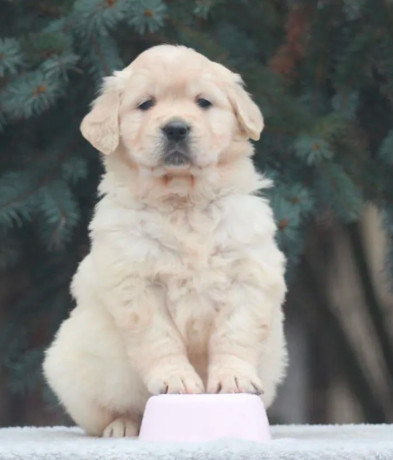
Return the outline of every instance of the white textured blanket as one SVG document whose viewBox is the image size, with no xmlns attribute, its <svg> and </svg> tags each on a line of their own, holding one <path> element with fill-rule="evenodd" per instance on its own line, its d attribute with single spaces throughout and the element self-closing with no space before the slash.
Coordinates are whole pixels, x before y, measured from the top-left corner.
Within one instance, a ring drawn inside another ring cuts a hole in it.
<svg viewBox="0 0 393 460">
<path fill-rule="evenodd" d="M 352 459 L 361 460 L 393 460 L 393 425 L 387 425 L 297 426 L 272 426 L 273 441 L 262 444 L 231 439 L 199 444 L 153 443 L 142 442 L 135 439 L 100 439 L 87 437 L 77 428 L 54 427 L 50 428 L 10 428 L 0 429 L 0 460 L 42 459 L 47 460 L 160 460 L 263 460 L 268 459 L 295 460 L 323 460 L 327 459 L 342 460 Z"/>
</svg>

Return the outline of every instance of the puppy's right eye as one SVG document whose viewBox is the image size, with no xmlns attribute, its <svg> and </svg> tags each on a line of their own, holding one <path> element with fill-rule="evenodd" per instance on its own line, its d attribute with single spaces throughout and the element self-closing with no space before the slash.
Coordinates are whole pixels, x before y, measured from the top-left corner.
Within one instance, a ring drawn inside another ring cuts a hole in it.
<svg viewBox="0 0 393 460">
<path fill-rule="evenodd" d="M 138 104 L 138 109 L 144 111 L 146 111 L 153 107 L 155 105 L 155 101 L 152 99 L 151 99 L 144 102 L 139 105 Z"/>
<path fill-rule="evenodd" d="M 198 98 L 197 101 L 197 105 L 202 108 L 205 109 L 206 109 L 212 106 L 212 104 L 209 100 L 202 98 Z"/>
</svg>

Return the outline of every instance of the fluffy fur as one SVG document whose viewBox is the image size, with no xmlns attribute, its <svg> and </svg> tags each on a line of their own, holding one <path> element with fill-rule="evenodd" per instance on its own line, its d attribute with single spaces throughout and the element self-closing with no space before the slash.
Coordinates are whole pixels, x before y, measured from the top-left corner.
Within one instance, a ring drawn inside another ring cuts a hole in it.
<svg viewBox="0 0 393 460">
<path fill-rule="evenodd" d="M 243 87 L 239 76 L 188 48 L 162 45 L 142 53 L 130 66 L 106 79 L 102 92 L 81 124 L 82 134 L 105 155 L 105 174 L 100 186 L 102 196 L 90 226 L 91 251 L 81 263 L 72 282 L 72 290 L 77 306 L 63 323 L 46 355 L 43 369 L 47 380 L 72 418 L 91 435 L 108 436 L 136 436 L 147 398 L 158 393 L 241 392 L 261 393 L 267 407 L 273 401 L 277 385 L 282 378 L 286 360 L 282 306 L 285 293 L 284 258 L 274 242 L 275 225 L 269 204 L 257 192 L 270 184 L 256 172 L 250 158 L 253 152 L 249 139 L 258 139 L 263 127 L 262 115 Z M 190 127 L 189 136 L 181 145 L 168 142 L 161 128 L 173 120 L 185 122 Z M 175 148 L 188 155 L 187 163 L 180 165 L 165 164 L 164 159 Z M 213 104 L 205 109 L 198 105 L 202 97 Z M 139 107 L 148 99 L 154 104 L 147 111 Z"/>
</svg>

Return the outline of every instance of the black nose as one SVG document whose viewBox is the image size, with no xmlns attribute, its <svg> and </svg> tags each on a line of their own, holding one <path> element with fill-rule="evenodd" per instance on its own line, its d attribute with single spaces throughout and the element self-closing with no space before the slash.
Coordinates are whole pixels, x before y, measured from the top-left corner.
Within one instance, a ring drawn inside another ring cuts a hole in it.
<svg viewBox="0 0 393 460">
<path fill-rule="evenodd" d="M 190 126 L 185 123 L 186 122 L 180 121 L 173 121 L 168 123 L 162 128 L 168 140 L 177 142 L 185 140 L 190 130 Z"/>
</svg>

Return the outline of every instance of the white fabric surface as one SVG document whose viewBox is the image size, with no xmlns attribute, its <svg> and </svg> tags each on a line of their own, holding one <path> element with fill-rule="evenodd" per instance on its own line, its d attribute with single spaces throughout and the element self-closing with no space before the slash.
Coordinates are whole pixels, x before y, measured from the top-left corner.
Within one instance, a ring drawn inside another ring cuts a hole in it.
<svg viewBox="0 0 393 460">
<path fill-rule="evenodd" d="M 325 426 L 291 425 L 291 426 L 272 426 L 273 441 L 265 444 L 231 439 L 199 444 L 153 443 L 142 442 L 135 439 L 103 439 L 87 437 L 77 428 L 56 427 L 48 428 L 33 428 L 29 427 L 0 429 L 0 460 L 42 459 L 47 460 L 118 460 L 126 459 L 139 460 L 184 460 L 263 460 L 267 459 L 294 460 L 323 460 L 327 459 L 342 460 L 352 459 L 361 460 L 393 460 L 393 425 L 347 425 Z"/>
</svg>

